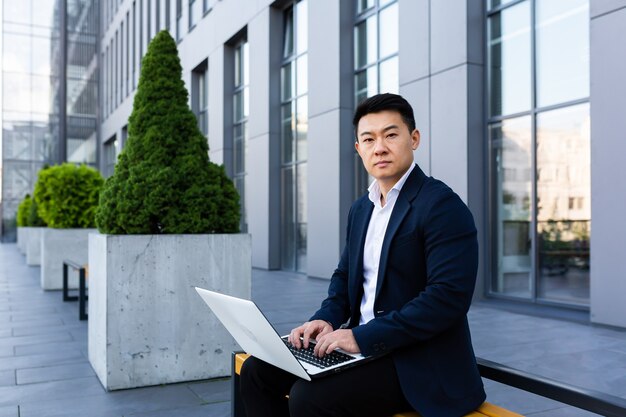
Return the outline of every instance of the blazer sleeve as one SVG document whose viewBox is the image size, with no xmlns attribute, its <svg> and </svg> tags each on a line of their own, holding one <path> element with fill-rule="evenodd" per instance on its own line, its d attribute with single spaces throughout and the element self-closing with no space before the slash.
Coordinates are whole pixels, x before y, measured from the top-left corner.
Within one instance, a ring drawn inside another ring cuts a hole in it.
<svg viewBox="0 0 626 417">
<path fill-rule="evenodd" d="M 465 317 L 470 306 L 475 285 L 478 262 L 478 251 L 477 234 L 472 215 L 467 207 L 454 192 L 447 188 L 447 192 L 440 192 L 422 222 L 426 281 L 425 289 L 402 307 L 383 316 L 377 317 L 366 324 L 353 328 L 353 333 L 362 353 L 368 355 L 396 349 L 435 337 Z M 392 279 L 419 279 L 416 271 L 407 271 L 407 276 L 386 277 L 390 285 L 394 285 Z"/>
</svg>

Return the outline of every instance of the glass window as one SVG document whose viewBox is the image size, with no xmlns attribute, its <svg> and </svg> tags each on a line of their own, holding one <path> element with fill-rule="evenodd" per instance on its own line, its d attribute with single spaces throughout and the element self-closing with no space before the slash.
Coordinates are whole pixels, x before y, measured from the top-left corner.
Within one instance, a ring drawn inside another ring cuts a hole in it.
<svg viewBox="0 0 626 417">
<path fill-rule="evenodd" d="M 538 297 L 576 304 L 587 304 L 589 299 L 589 256 L 591 224 L 590 147 L 590 131 L 589 104 L 568 107 L 538 114 L 537 119 L 537 169 L 540 174 L 537 179 L 537 216 L 539 263 Z"/>
<path fill-rule="evenodd" d="M 537 2 L 536 11 L 537 84 L 537 107 L 542 107 L 587 97 L 589 92 L 589 5 L 587 0 L 572 0 L 567 2 L 543 1 Z"/>
<path fill-rule="evenodd" d="M 192 108 L 196 116 L 200 131 L 206 136 L 208 135 L 208 64 L 206 60 L 192 71 Z"/>
<path fill-rule="evenodd" d="M 378 46 L 377 37 L 377 20 L 375 15 L 362 22 L 357 25 L 355 31 L 355 62 L 356 68 L 360 68 L 377 61 L 377 50 Z"/>
<path fill-rule="evenodd" d="M 32 42 L 35 38 L 29 36 L 4 32 L 3 35 L 3 58 L 2 67 L 5 72 L 27 73 L 31 73 L 33 66 L 31 55 L 32 55 Z M 48 72 L 49 74 L 50 62 L 50 55 L 46 53 Z M 50 40 L 47 40 L 49 45 Z"/>
<path fill-rule="evenodd" d="M 389 30 L 398 26 L 399 19 L 398 16 L 398 4 L 395 3 L 385 8 L 380 12 L 380 21 L 381 31 L 379 35 L 380 37 L 380 49 L 379 54 L 381 58 L 384 58 L 398 53 L 399 45 L 399 35 L 398 30 Z"/>
<path fill-rule="evenodd" d="M 3 12 L 3 20 L 7 22 L 21 23 L 24 24 L 31 25 L 31 1 L 6 1 L 6 0 L 2 2 Z"/>
<path fill-rule="evenodd" d="M 591 223 L 590 206 L 590 174 L 589 105 L 588 101 L 589 87 L 589 5 L 587 0 L 574 0 L 570 2 L 527 0 L 519 3 L 500 2 L 495 12 L 488 13 L 489 41 L 490 136 L 492 224 L 491 236 L 494 272 L 491 292 L 528 299 L 583 306 L 589 305 L 589 258 Z M 542 109 L 549 105 L 549 112 Z"/>
<path fill-rule="evenodd" d="M 492 152 L 492 164 L 494 171 L 494 185 L 496 229 L 497 265 L 492 288 L 499 293 L 522 297 L 531 297 L 531 242 L 532 238 L 531 217 L 531 191 L 532 185 L 531 171 L 532 167 L 531 162 L 532 155 L 531 118 L 526 116 L 508 120 L 490 126 L 489 133 Z"/>
<path fill-rule="evenodd" d="M 246 196 L 246 164 L 248 135 L 247 126 L 247 119 L 249 112 L 249 103 L 248 86 L 249 78 L 248 45 L 246 41 L 241 41 L 234 47 L 233 66 L 234 73 L 233 76 L 234 81 L 233 90 L 233 172 L 234 182 L 240 196 L 241 221 L 240 226 L 241 232 L 247 233 Z"/>
<path fill-rule="evenodd" d="M 114 173 L 114 169 L 117 159 L 117 141 L 115 136 L 114 136 L 104 144 L 104 168 L 103 173 L 105 177 L 109 177 Z"/>
<path fill-rule="evenodd" d="M 203 16 L 203 11 L 202 9 L 203 5 L 201 0 L 189 0 L 189 29 L 191 30 Z"/>
<path fill-rule="evenodd" d="M 178 42 L 182 39 L 182 1 L 184 0 L 176 0 L 176 38 Z"/>
<path fill-rule="evenodd" d="M 380 86 L 379 91 L 382 93 L 388 92 L 397 94 L 399 91 L 399 84 L 398 75 L 399 71 L 398 66 L 398 56 L 396 55 L 380 63 Z"/>
<path fill-rule="evenodd" d="M 306 175 L 306 166 L 308 142 L 308 63 L 307 47 L 308 43 L 307 0 L 293 1 L 284 11 L 283 52 L 283 61 L 281 71 L 281 196 L 281 265 L 283 269 L 306 272 L 306 249 L 307 227 L 306 198 L 307 194 Z"/>
<path fill-rule="evenodd" d="M 531 44 L 530 21 L 530 2 L 526 1 L 501 11 L 489 19 L 489 32 L 488 67 L 490 83 L 490 97 L 489 101 L 490 115 L 494 116 L 512 114 L 529 110 L 531 106 Z"/>
</svg>

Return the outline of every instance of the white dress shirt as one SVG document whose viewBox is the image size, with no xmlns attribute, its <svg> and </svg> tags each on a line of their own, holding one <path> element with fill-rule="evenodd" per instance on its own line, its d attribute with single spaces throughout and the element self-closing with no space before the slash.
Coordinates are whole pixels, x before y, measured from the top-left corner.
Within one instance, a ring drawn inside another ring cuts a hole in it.
<svg viewBox="0 0 626 417">
<path fill-rule="evenodd" d="M 360 307 L 360 320 L 359 324 L 364 324 L 374 318 L 374 310 L 373 312 L 378 277 L 379 265 L 383 241 L 389 220 L 399 193 L 407 178 L 414 168 L 416 164 L 413 164 L 392 188 L 387 194 L 385 207 L 381 206 L 381 192 L 378 181 L 374 181 L 368 188 L 369 194 L 369 199 L 374 203 L 374 208 L 370 220 L 365 241 L 363 259 L 363 266 L 364 280 L 363 287 L 364 291 Z"/>
</svg>

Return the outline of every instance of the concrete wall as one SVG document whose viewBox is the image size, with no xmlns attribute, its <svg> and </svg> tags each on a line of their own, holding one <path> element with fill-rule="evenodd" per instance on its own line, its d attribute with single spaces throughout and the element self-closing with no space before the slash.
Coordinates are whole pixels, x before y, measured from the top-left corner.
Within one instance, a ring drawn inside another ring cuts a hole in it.
<svg viewBox="0 0 626 417">
<path fill-rule="evenodd" d="M 623 260 L 626 246 L 626 222 L 623 217 L 626 212 L 626 194 L 623 184 L 626 174 L 626 166 L 623 160 L 626 149 L 624 134 L 626 130 L 626 119 L 623 112 L 626 107 L 626 50 L 623 46 L 626 42 L 626 1 L 597 1 L 591 1 L 590 51 L 591 61 L 591 194 L 592 224 L 590 264 L 591 278 L 591 318 L 593 322 L 626 327 L 626 304 L 623 299 L 626 292 L 626 264 Z"/>
</svg>

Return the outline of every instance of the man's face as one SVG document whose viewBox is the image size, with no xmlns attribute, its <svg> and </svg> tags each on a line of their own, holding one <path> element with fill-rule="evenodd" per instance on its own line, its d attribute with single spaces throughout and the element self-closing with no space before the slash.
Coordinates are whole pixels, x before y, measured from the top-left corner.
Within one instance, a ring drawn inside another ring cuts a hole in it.
<svg viewBox="0 0 626 417">
<path fill-rule="evenodd" d="M 391 188 L 397 182 L 413 163 L 414 159 L 413 151 L 418 147 L 420 140 L 420 135 L 417 129 L 410 133 L 399 112 L 393 111 L 383 111 L 376 113 L 370 113 L 364 116 L 359 120 L 357 128 L 357 141 L 354 146 L 359 154 L 368 173 L 384 186 Z"/>
</svg>

